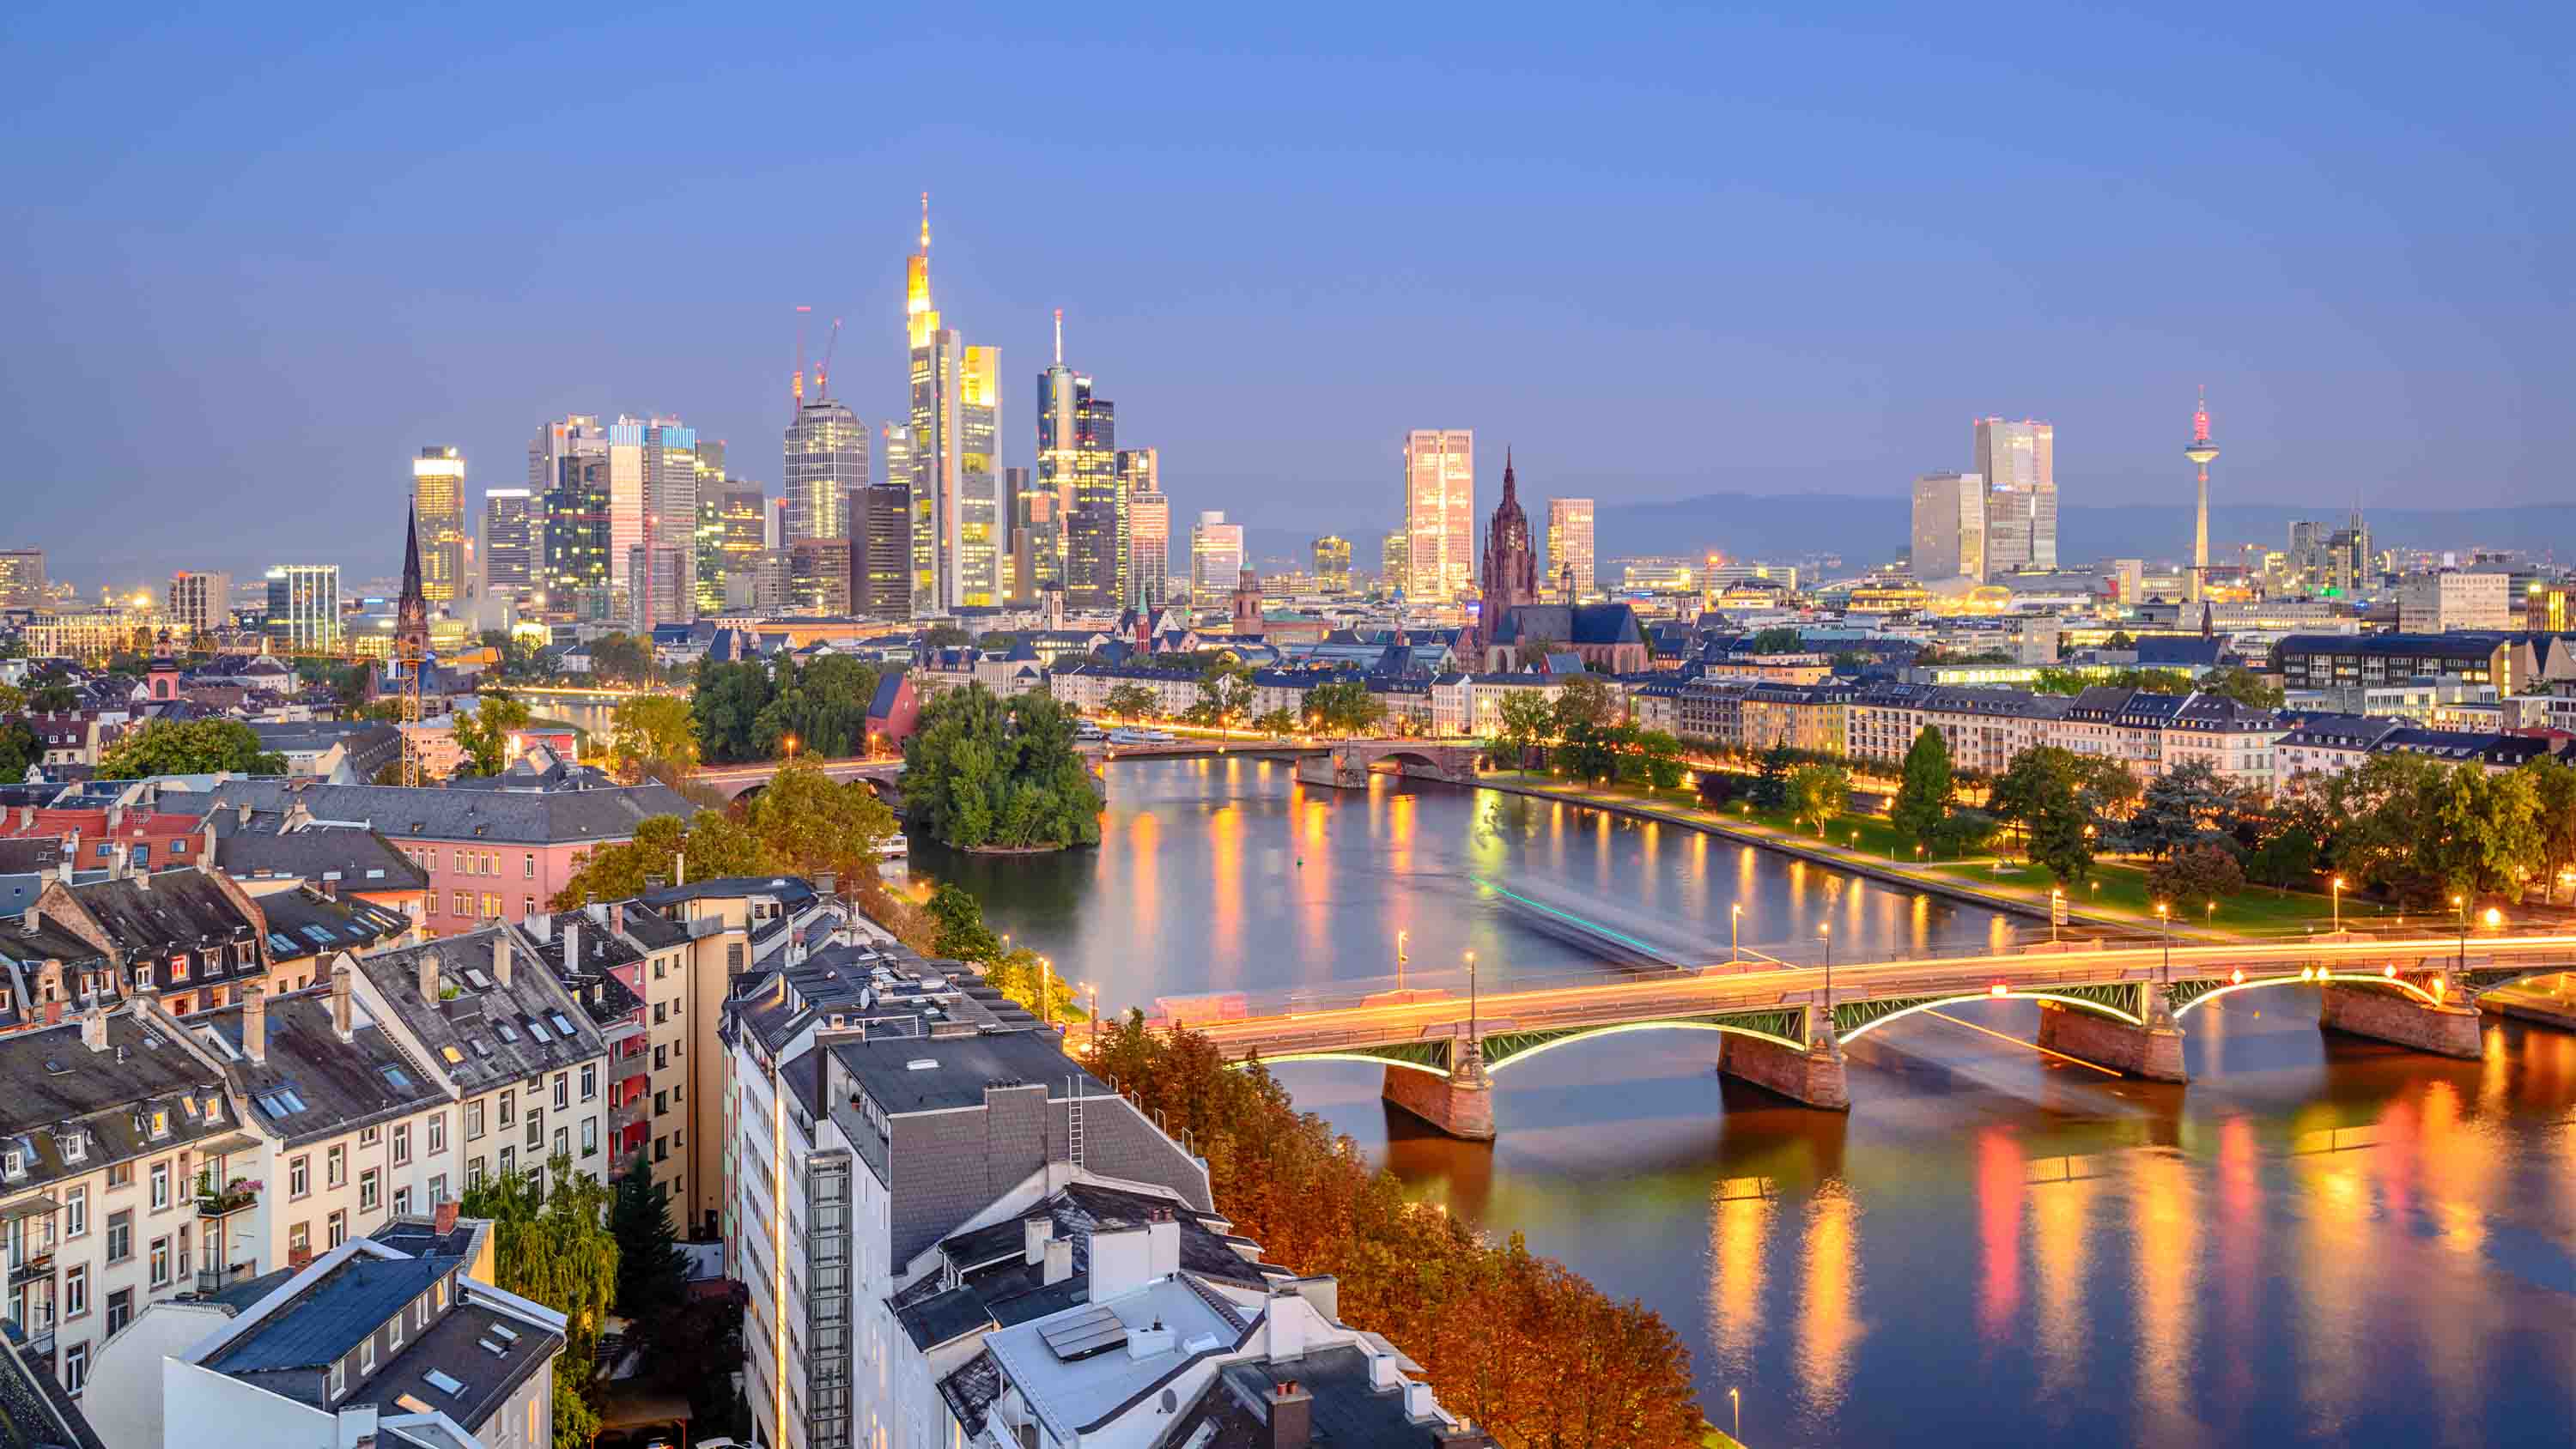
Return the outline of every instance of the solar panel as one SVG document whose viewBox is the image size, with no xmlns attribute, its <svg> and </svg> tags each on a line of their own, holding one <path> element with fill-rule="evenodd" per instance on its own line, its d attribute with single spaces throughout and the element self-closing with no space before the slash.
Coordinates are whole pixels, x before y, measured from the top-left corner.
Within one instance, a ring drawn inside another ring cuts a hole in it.
<svg viewBox="0 0 2576 1449">
<path fill-rule="evenodd" d="M 1121 1346 L 1126 1342 L 1127 1330 L 1112 1309 L 1096 1306 L 1040 1328 L 1043 1340 L 1060 1361 L 1071 1362 Z"/>
</svg>

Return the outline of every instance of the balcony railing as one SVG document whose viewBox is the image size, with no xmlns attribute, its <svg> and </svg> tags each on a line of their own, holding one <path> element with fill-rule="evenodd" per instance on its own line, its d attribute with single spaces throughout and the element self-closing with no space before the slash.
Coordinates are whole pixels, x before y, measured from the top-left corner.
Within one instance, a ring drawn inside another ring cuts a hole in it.
<svg viewBox="0 0 2576 1449">
<path fill-rule="evenodd" d="M 649 1097 L 638 1095 L 609 1110 L 609 1129 L 612 1133 L 621 1132 L 630 1127 L 649 1120 L 651 1104 Z"/>
<path fill-rule="evenodd" d="M 257 1276 L 254 1265 L 235 1265 L 231 1267 L 215 1267 L 201 1268 L 195 1273 L 196 1291 L 200 1294 L 209 1294 Z"/>
<path fill-rule="evenodd" d="M 54 1252 L 50 1247 L 41 1251 L 24 1254 L 11 1264 L 7 1278 L 8 1285 L 14 1287 L 51 1276 L 54 1270 Z"/>
<path fill-rule="evenodd" d="M 196 1196 L 198 1214 L 205 1218 L 218 1218 L 247 1209 L 256 1203 L 262 1184 L 245 1179 L 235 1178 L 221 1188 L 216 1188 L 209 1179 L 202 1177 L 198 1180 Z"/>
</svg>

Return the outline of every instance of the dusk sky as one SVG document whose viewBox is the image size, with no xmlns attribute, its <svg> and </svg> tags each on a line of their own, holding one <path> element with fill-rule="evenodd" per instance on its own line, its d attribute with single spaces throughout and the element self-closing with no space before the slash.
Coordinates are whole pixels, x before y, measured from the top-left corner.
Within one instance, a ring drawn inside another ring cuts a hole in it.
<svg viewBox="0 0 2576 1449">
<path fill-rule="evenodd" d="M 560 7 L 457 5 L 394 20 L 367 6 L 139 9 L 25 2 L 10 8 L 0 423 L 14 442 L 0 544 L 48 547 L 55 575 L 84 584 L 311 559 L 374 575 L 394 566 L 411 455 L 426 442 L 461 446 L 472 491 L 524 482 L 526 440 L 549 415 L 666 411 L 727 442 L 733 471 L 776 490 L 798 302 L 846 319 L 833 391 L 878 423 L 903 409 L 902 280 L 921 190 L 933 193 L 937 300 L 968 341 L 1004 348 L 1006 462 L 1028 463 L 1051 308 L 1065 309 L 1069 359 L 1117 403 L 1120 443 L 1159 446 L 1176 520 L 1215 506 L 1252 525 L 1374 535 L 1393 525 L 1406 427 L 1476 428 L 1483 509 L 1511 444 L 1529 493 L 1593 493 L 1606 505 L 1724 491 L 1900 495 L 1918 470 L 1967 467 L 1972 416 L 2049 418 L 2067 505 L 2186 499 L 2192 391 L 2210 389 L 2221 501 L 2459 507 L 2575 498 L 2571 12 L 2529 3 L 2480 9 L 2162 6 L 2125 13 L 1897 6 L 1729 16 L 1601 3 L 1567 7 L 621 7 L 569 26 Z"/>
</svg>

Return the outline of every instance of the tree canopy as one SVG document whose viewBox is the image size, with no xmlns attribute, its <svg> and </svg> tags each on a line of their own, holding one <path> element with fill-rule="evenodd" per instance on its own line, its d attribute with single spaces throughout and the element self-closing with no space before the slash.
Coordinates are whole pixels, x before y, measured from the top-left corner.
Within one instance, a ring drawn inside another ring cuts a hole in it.
<svg viewBox="0 0 2576 1449">
<path fill-rule="evenodd" d="M 700 746 L 691 702 L 667 695 L 638 695 L 620 701 L 613 711 L 607 751 L 611 769 L 629 782 L 639 780 L 656 766 L 683 773 L 695 767 L 700 757 Z"/>
<path fill-rule="evenodd" d="M 1306 718 L 1320 731 L 1331 735 L 1354 736 L 1370 733 L 1383 724 L 1385 706 L 1359 679 L 1332 680 L 1307 691 L 1304 702 Z"/>
<path fill-rule="evenodd" d="M 460 1203 L 460 1216 L 493 1220 L 496 1285 L 566 1315 L 566 1348 L 556 1364 L 553 1443 L 564 1445 L 588 1444 L 600 1427 L 597 1340 L 615 1298 L 619 1277 L 619 1246 L 606 1224 L 608 1192 L 593 1176 L 575 1170 L 567 1157 L 557 1156 L 538 1174 L 505 1173 L 486 1178 L 465 1190 Z"/>
<path fill-rule="evenodd" d="M 2024 831 L 2029 859 L 2049 869 L 2061 886 L 2079 883 L 2089 875 L 2094 855 L 2093 822 L 2077 791 L 2085 769 L 2074 754 L 2053 746 L 2035 746 L 2016 755 L 1991 791 L 1990 810 L 1996 818 L 2019 825 Z"/>
<path fill-rule="evenodd" d="M 487 778 L 500 773 L 508 766 L 509 735 L 526 727 L 532 718 L 528 705 L 503 691 L 481 696 L 472 712 L 459 713 L 453 735 L 466 756 L 461 773 Z"/>
<path fill-rule="evenodd" d="M 625 899 L 644 893 L 652 878 L 700 880 L 731 876 L 771 874 L 785 868 L 784 862 L 747 828 L 718 811 L 702 811 L 685 825 L 676 815 L 656 815 L 639 822 L 630 841 L 595 846 L 584 856 L 573 874 L 549 902 L 549 910 L 571 910 L 587 902 Z"/>
<path fill-rule="evenodd" d="M 813 879 L 827 872 L 852 883 L 874 872 L 879 844 L 898 829 L 892 812 L 866 783 L 832 781 L 814 761 L 801 757 L 781 765 L 768 786 L 750 799 L 744 810 L 744 825 L 779 867 Z"/>
<path fill-rule="evenodd" d="M 1104 801 L 1098 785 L 1073 743 L 1078 722 L 1062 705 L 1044 694 L 1022 694 L 1004 702 L 978 684 L 943 692 L 922 711 L 916 732 L 905 741 L 905 763 L 900 786 L 910 825 L 960 849 L 1024 849 L 1096 844 L 1100 837 L 1099 817 Z"/>
<path fill-rule="evenodd" d="M 239 774 L 278 775 L 287 769 L 283 754 L 262 751 L 257 734 L 246 724 L 225 718 L 181 721 L 153 720 L 113 743 L 102 755 L 96 773 L 101 779 L 133 779 L 172 774 L 192 774 L 230 771 Z"/>
<path fill-rule="evenodd" d="M 1953 768 L 1946 737 L 1935 727 L 1927 725 L 1920 730 L 1904 758 L 1900 787 L 1890 807 L 1890 819 L 1900 836 L 1925 850 L 1937 843 L 1949 815 L 1954 787 Z"/>
</svg>

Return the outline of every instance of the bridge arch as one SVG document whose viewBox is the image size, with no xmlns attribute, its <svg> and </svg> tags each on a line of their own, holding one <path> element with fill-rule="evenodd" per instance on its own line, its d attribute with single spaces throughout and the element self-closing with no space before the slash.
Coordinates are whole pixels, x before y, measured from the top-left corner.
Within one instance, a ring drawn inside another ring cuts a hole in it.
<svg viewBox="0 0 2576 1449">
<path fill-rule="evenodd" d="M 1545 1052 L 1606 1036 L 1648 1031 L 1700 1031 L 1739 1035 L 1772 1043 L 1797 1051 L 1807 1050 L 1807 1043 L 1776 1031 L 1745 1023 L 1690 1019 L 1677 1019 L 1615 1024 L 1584 1028 L 1571 1028 L 1555 1033 L 1497 1034 L 1486 1041 L 1488 1074 L 1496 1073 Z M 1515 1036 L 1542 1037 L 1525 1045 L 1511 1046 Z M 1498 1042 L 1507 1048 L 1498 1054 L 1495 1049 Z"/>
<path fill-rule="evenodd" d="M 1322 1061 L 1351 1062 L 1384 1067 L 1395 1067 L 1445 1079 L 1452 1075 L 1447 1066 L 1400 1055 L 1381 1055 L 1363 1051 L 1312 1051 L 1264 1055 L 1258 1059 L 1265 1065 Z M 1238 1069 L 1250 1064 L 1247 1059 L 1227 1064 Z"/>
<path fill-rule="evenodd" d="M 2323 987 L 2333 985 L 2352 987 L 2375 986 L 2399 990 L 2427 1005 L 2442 1005 L 2442 996 L 2396 974 L 2358 972 L 2336 973 L 2328 969 L 2302 968 L 2298 973 L 2198 984 L 2189 997 L 2172 1007 L 2176 1021 L 2210 1000 L 2247 991 L 2284 986 Z M 2463 1001 L 2474 999 L 2475 992 L 2464 994 Z"/>
<path fill-rule="evenodd" d="M 2044 990 L 1997 989 L 1991 986 L 1981 990 L 1910 1000 L 1884 1011 L 1876 1012 L 1842 1029 L 1840 1018 L 1853 1006 L 1871 1006 L 1868 1002 L 1837 1005 L 1836 1010 L 1841 1040 L 1847 1044 L 1894 1020 L 1944 1006 L 1999 1000 L 2032 1000 L 2055 1003 L 2100 1014 L 2132 1026 L 2144 1025 L 2139 1014 L 2080 995 Z"/>
</svg>

